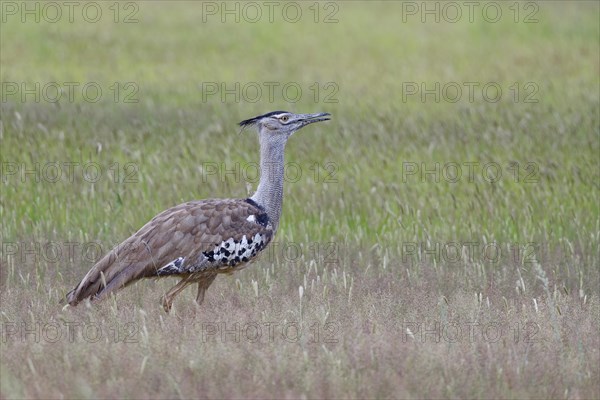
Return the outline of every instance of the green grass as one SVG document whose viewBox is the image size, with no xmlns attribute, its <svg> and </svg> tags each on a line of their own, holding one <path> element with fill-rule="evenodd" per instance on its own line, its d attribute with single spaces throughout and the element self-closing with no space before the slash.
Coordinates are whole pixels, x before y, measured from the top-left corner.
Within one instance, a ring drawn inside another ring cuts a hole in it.
<svg viewBox="0 0 600 400">
<path fill-rule="evenodd" d="M 335 24 L 313 23 L 309 3 L 301 3 L 305 18 L 300 22 L 221 23 L 217 15 L 204 22 L 199 3 L 139 2 L 138 24 L 113 24 L 107 2 L 101 22 L 22 23 L 11 17 L 0 25 L 0 80 L 5 83 L 96 82 L 104 91 L 98 103 L 86 102 L 78 91 L 73 102 L 50 103 L 3 93 L 0 137 L 2 249 L 0 269 L 1 330 L 0 396 L 4 398 L 92 397 L 413 398 L 598 398 L 600 365 L 599 303 L 600 231 L 599 5 L 593 2 L 540 2 L 535 24 L 514 23 L 506 2 L 501 22 L 489 24 L 477 14 L 474 23 L 421 23 L 418 15 L 403 23 L 401 3 L 340 2 Z M 259 160 L 255 132 L 239 132 L 237 121 L 275 109 L 333 113 L 333 121 L 303 129 L 288 144 L 286 161 L 300 167 L 301 177 L 285 186 L 284 210 L 276 243 L 260 261 L 232 277 L 218 277 L 200 310 L 194 306 L 192 289 L 179 296 L 169 316 L 160 307 L 159 298 L 175 281 L 142 281 L 98 306 L 62 309 L 59 302 L 101 255 L 83 250 L 108 250 L 165 208 L 194 198 L 247 196 L 244 167 Z M 203 84 L 298 83 L 304 92 L 298 103 L 286 104 L 279 91 L 272 102 L 265 97 L 255 103 L 202 94 Z M 406 82 L 425 83 L 428 88 L 453 82 L 498 83 L 504 92 L 498 102 L 485 101 L 478 90 L 472 103 L 465 92 L 458 103 L 402 95 Z M 461 165 L 463 175 L 455 184 L 441 177 L 407 175 L 407 165 L 431 168 Z M 73 176 L 50 182 L 43 170 L 51 163 L 76 163 Z M 115 103 L 111 84 L 134 82 L 138 103 L 124 103 L 124 87 Z M 241 164 L 240 173 L 221 176 L 206 173 L 207 163 Z M 103 169 L 96 183 L 84 177 L 81 166 L 90 162 Z M 481 167 L 494 162 L 503 175 L 491 184 Z M 8 168 L 33 169 L 38 162 L 41 177 L 10 175 Z M 337 84 L 336 103 L 325 102 L 327 81 Z M 282 327 L 297 326 L 302 337 L 282 336 Z M 471 180 L 465 163 L 479 163 Z M 89 339 L 93 328 L 103 333 L 97 343 Z M 439 326 L 440 341 L 424 331 Z M 263 334 L 257 341 L 250 340 L 257 325 Z M 52 330 L 58 324 L 62 337 L 53 341 Z M 311 86 L 317 81 L 321 90 L 316 101 Z M 221 331 L 239 326 L 239 337 Z M 530 82 L 538 89 L 527 103 Z M 450 329 L 461 328 L 456 342 Z M 74 325 L 70 338 L 65 322 Z"/>
</svg>

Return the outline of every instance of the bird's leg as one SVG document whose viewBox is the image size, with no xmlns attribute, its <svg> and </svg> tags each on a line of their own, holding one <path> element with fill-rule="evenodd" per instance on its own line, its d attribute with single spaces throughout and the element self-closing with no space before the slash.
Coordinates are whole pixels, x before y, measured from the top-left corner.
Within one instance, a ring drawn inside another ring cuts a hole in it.
<svg viewBox="0 0 600 400">
<path fill-rule="evenodd" d="M 210 275 L 206 277 L 199 281 L 198 286 L 198 290 L 196 300 L 197 305 L 201 305 L 204 299 L 205 293 L 208 288 L 212 283 L 216 277 L 216 275 Z"/>
<path fill-rule="evenodd" d="M 167 313 L 170 312 L 174 298 L 183 290 L 189 285 L 194 282 L 190 279 L 191 275 L 181 280 L 177 285 L 172 288 L 163 296 L 162 303 L 164 309 Z"/>
</svg>

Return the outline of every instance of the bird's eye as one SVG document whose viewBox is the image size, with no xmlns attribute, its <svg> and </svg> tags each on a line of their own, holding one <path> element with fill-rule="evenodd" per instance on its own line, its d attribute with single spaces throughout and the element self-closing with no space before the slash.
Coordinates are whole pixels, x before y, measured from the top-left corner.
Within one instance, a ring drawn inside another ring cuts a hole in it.
<svg viewBox="0 0 600 400">
<path fill-rule="evenodd" d="M 280 117 L 280 121 L 284 122 L 284 123 L 288 121 L 289 119 L 289 117 L 284 115 L 285 116 Z"/>
</svg>

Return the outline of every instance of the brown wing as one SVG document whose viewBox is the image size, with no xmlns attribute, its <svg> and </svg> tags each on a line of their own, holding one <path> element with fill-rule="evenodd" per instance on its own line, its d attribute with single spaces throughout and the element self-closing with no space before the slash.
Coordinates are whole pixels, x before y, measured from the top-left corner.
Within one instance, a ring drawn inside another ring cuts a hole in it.
<svg viewBox="0 0 600 400">
<path fill-rule="evenodd" d="M 156 216 L 133 235 L 104 256 L 86 275 L 76 288 L 67 295 L 67 300 L 71 306 L 90 296 L 100 298 L 141 278 L 168 275 L 183 275 L 207 269 L 220 269 L 247 262 L 271 241 L 273 234 L 273 230 L 263 209 L 250 199 L 210 199 L 208 200 L 187 202 L 166 210 Z M 243 247 L 250 239 L 252 247 Z"/>
</svg>

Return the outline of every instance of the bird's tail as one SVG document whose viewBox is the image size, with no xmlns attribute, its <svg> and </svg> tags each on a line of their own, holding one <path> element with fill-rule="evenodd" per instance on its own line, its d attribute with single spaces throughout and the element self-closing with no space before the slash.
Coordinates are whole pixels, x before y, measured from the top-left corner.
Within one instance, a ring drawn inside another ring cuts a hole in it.
<svg viewBox="0 0 600 400">
<path fill-rule="evenodd" d="M 118 253 L 114 250 L 107 254 L 93 266 L 77 286 L 66 295 L 66 302 L 73 307 L 86 298 L 90 298 L 95 301 L 100 300 L 104 298 L 111 293 L 133 282 L 141 277 L 136 272 L 138 263 L 131 263 L 125 258 L 120 258 Z"/>
</svg>

